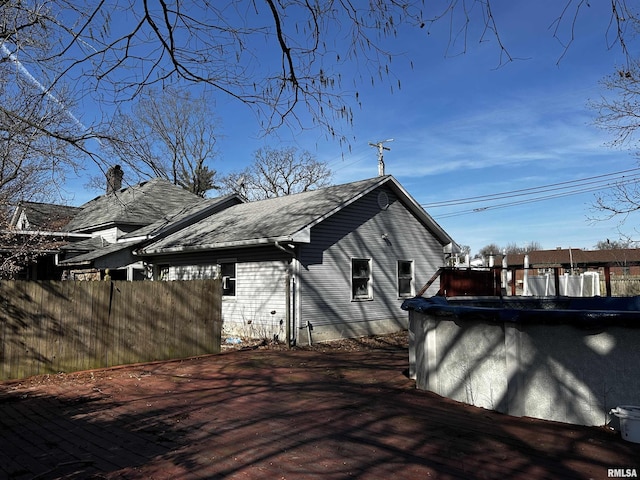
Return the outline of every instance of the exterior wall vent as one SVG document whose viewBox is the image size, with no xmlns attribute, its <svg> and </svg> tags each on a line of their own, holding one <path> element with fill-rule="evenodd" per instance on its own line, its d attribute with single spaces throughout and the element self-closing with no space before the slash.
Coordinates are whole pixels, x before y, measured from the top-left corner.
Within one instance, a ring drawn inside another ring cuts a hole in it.
<svg viewBox="0 0 640 480">
<path fill-rule="evenodd" d="M 378 195 L 377 199 L 379 207 L 383 210 L 386 210 L 389 206 L 389 198 L 386 192 L 380 192 Z"/>
</svg>

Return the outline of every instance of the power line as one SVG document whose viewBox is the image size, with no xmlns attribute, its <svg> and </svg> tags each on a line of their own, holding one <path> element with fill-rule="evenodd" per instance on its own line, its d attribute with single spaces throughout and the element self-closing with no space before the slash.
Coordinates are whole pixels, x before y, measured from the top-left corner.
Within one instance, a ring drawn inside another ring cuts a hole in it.
<svg viewBox="0 0 640 480">
<path fill-rule="evenodd" d="M 359 146 L 354 150 L 349 153 L 349 160 L 343 155 L 332 160 L 327 161 L 328 166 L 330 167 L 333 172 L 336 172 L 343 169 L 361 162 L 368 158 L 369 149 L 363 146 Z"/>
<path fill-rule="evenodd" d="M 615 186 L 622 186 L 633 183 L 638 182 L 640 178 L 637 174 L 630 176 L 623 175 L 613 179 L 609 179 L 607 183 L 587 181 L 593 179 L 610 177 L 624 173 L 636 171 L 640 169 L 628 170 L 565 182 L 495 194 L 437 203 L 431 205 L 440 206 L 449 206 L 473 203 L 481 204 L 485 202 L 531 195 L 538 195 L 531 198 L 484 206 L 433 216 L 440 219 L 504 208 L 553 199 L 592 192 Z M 547 195 L 539 194 L 558 190 L 561 188 L 550 188 L 550 187 L 573 184 L 568 190 Z"/>
<path fill-rule="evenodd" d="M 531 195 L 564 189 L 568 187 L 575 188 L 580 186 L 597 185 L 606 182 L 602 184 L 603 188 L 612 185 L 610 177 L 619 176 L 619 180 L 626 182 L 639 179 L 640 171 L 640 167 L 632 169 L 579 179 L 527 188 L 503 192 L 472 197 L 463 198 L 423 204 L 424 208 L 434 208 L 484 202 Z M 633 176 L 621 175 L 621 174 L 636 172 Z"/>
</svg>

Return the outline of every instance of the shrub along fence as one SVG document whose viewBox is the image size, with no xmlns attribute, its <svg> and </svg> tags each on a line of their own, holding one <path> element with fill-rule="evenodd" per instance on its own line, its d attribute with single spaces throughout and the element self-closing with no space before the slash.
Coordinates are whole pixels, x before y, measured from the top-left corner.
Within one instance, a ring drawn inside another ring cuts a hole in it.
<svg viewBox="0 0 640 480">
<path fill-rule="evenodd" d="M 192 281 L 155 282 L 149 281 L 132 282 L 120 281 L 103 282 L 45 281 L 40 282 L 0 281 L 0 380 L 17 379 L 39 374 L 68 372 L 141 362 L 173 359 L 220 352 L 221 336 L 221 288 L 219 280 L 196 280 Z"/>
</svg>

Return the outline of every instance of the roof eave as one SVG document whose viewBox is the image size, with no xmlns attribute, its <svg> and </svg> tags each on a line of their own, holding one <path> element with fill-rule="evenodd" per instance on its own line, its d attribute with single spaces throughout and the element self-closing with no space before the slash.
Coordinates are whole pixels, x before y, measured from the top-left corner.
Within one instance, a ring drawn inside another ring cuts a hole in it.
<svg viewBox="0 0 640 480">
<path fill-rule="evenodd" d="M 93 235 L 89 234 L 70 232 L 56 231 L 34 230 L 2 230 L 0 233 L 15 235 L 34 236 L 49 236 L 65 238 L 91 238 Z"/>
<path fill-rule="evenodd" d="M 67 260 L 62 260 L 57 262 L 57 265 L 61 267 L 67 267 L 88 266 L 92 266 L 93 262 L 89 260 L 77 261 L 74 262 L 72 258 Z"/>
<path fill-rule="evenodd" d="M 305 238 L 301 235 L 289 236 L 263 238 L 226 242 L 220 242 L 211 244 L 199 245 L 179 246 L 166 248 L 134 250 L 133 255 L 144 257 L 198 252 L 212 250 L 217 250 L 237 248 L 244 248 L 264 246 L 286 243 L 310 243 L 310 237 Z"/>
<path fill-rule="evenodd" d="M 402 195 L 408 202 L 408 207 L 424 224 L 434 232 L 444 247 L 449 247 L 450 252 L 455 253 L 460 251 L 458 244 L 446 232 L 418 203 L 393 176 L 389 176 L 388 179 L 393 189 L 402 194 Z"/>
</svg>

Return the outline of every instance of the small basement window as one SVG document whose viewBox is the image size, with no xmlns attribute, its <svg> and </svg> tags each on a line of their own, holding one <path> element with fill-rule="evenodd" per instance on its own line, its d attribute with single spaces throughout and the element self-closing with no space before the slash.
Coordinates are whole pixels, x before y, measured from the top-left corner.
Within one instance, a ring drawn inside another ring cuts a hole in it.
<svg viewBox="0 0 640 480">
<path fill-rule="evenodd" d="M 403 298 L 410 298 L 414 296 L 413 265 L 413 261 L 407 260 L 397 260 L 397 277 L 398 297 Z"/>
<path fill-rule="evenodd" d="M 371 259 L 352 259 L 352 270 L 351 274 L 352 278 L 352 300 L 370 300 L 373 298 L 371 268 Z"/>
</svg>

